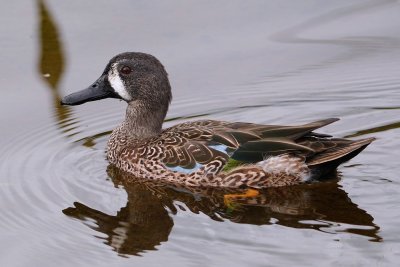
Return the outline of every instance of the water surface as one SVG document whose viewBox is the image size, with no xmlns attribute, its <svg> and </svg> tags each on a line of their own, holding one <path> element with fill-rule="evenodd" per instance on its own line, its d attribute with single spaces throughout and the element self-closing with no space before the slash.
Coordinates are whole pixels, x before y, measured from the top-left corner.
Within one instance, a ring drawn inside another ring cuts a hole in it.
<svg viewBox="0 0 400 267">
<path fill-rule="evenodd" d="M 0 32 L 2 96 L 0 100 L 1 137 L 0 142 L 0 266 L 7 266 L 183 266 L 300 266 L 395 266 L 400 257 L 399 165 L 400 129 L 400 3 L 396 1 L 235 1 L 95 1 L 68 2 L 37 0 L 3 3 Z M 297 124 L 330 117 L 340 117 L 341 121 L 323 128 L 322 132 L 353 138 L 378 137 L 376 141 L 358 156 L 341 167 L 339 177 L 324 183 L 266 190 L 258 198 L 228 206 L 224 202 L 225 191 L 211 190 L 196 192 L 141 182 L 127 183 L 124 176 L 107 164 L 104 149 L 111 130 L 123 119 L 125 104 L 111 99 L 70 108 L 59 106 L 60 97 L 89 85 L 99 76 L 110 57 L 124 51 L 140 51 L 154 54 L 165 64 L 172 84 L 174 97 L 165 126 L 195 119 L 214 119 L 274 124 Z"/>
</svg>

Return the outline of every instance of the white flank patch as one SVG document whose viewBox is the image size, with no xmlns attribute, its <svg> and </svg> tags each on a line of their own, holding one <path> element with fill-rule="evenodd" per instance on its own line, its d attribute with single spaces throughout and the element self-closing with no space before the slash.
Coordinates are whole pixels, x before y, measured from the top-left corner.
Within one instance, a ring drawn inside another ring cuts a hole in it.
<svg viewBox="0 0 400 267">
<path fill-rule="evenodd" d="M 127 101 L 133 100 L 132 99 L 125 87 L 116 69 L 116 64 L 113 64 L 111 69 L 108 74 L 108 80 L 110 84 L 117 94 L 122 98 Z"/>
<path fill-rule="evenodd" d="M 261 166 L 266 173 L 277 174 L 283 173 L 299 177 L 304 182 L 310 181 L 311 176 L 310 171 L 308 167 L 304 162 L 304 160 L 298 157 L 286 155 L 282 155 L 280 156 L 272 156 L 264 160 L 257 163 L 258 166 Z"/>
</svg>

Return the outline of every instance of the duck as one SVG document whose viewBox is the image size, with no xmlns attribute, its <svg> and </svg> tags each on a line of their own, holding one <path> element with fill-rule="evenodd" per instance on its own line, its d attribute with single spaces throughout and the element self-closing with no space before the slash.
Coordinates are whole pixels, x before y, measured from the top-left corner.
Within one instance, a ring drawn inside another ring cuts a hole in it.
<svg viewBox="0 0 400 267">
<path fill-rule="evenodd" d="M 62 105 L 79 105 L 87 102 L 110 98 L 122 100 L 127 103 L 125 119 L 110 135 L 106 150 L 107 160 L 112 165 L 131 176 L 156 182 L 193 187 L 229 188 L 248 189 L 251 196 L 258 189 L 287 186 L 323 181 L 327 177 L 336 172 L 338 166 L 354 157 L 367 147 L 375 138 L 352 140 L 315 132 L 315 130 L 337 121 L 337 118 L 330 118 L 294 126 L 268 125 L 244 122 L 219 121 L 210 119 L 185 122 L 163 129 L 163 125 L 172 97 L 171 87 L 167 73 L 161 62 L 155 57 L 149 54 L 138 52 L 125 52 L 115 56 L 109 61 L 100 77 L 86 89 L 67 95 L 60 100 Z"/>
</svg>

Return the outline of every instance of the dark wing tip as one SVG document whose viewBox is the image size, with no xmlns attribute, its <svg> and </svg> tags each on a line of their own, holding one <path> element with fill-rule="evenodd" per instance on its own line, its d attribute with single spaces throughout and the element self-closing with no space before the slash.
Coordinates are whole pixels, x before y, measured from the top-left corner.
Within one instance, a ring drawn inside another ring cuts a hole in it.
<svg viewBox="0 0 400 267">
<path fill-rule="evenodd" d="M 362 146 L 366 146 L 368 145 L 377 139 L 378 138 L 373 137 L 369 137 L 371 138 L 368 138 L 357 140 L 354 141 L 353 145 L 357 145 L 361 147 Z"/>
<path fill-rule="evenodd" d="M 307 162 L 308 166 L 312 166 L 319 165 L 330 162 L 336 162 L 335 166 L 336 166 L 344 162 L 349 160 L 357 155 L 362 151 L 372 142 L 377 139 L 374 137 L 367 138 L 353 141 L 349 140 L 348 139 L 349 143 L 343 146 L 339 147 L 335 147 L 331 148 L 312 158 Z"/>
</svg>

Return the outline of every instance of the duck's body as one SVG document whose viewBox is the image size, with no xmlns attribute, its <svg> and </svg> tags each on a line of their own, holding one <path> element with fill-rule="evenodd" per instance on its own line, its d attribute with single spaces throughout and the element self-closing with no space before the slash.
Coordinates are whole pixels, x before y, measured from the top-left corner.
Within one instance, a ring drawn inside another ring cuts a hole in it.
<svg viewBox="0 0 400 267">
<path fill-rule="evenodd" d="M 144 139 L 130 138 L 125 122 L 114 130 L 108 142 L 107 151 L 108 160 L 119 168 L 138 177 L 184 184 L 188 186 L 229 187 L 235 188 L 244 187 L 258 188 L 298 184 L 317 179 L 335 170 L 338 165 L 356 155 L 374 139 L 367 139 L 356 141 L 332 138 L 310 132 L 338 119 L 329 119 L 300 126 L 284 126 L 262 125 L 246 123 L 233 123 L 209 120 L 189 122 L 181 124 L 162 130 L 158 135 Z M 227 168 L 228 162 L 233 162 L 239 166 Z"/>
<path fill-rule="evenodd" d="M 171 98 L 171 91 L 166 72 L 160 62 L 152 56 L 141 53 L 124 53 L 113 58 L 107 66 L 102 76 L 88 89 L 63 98 L 63 104 L 73 105 L 108 97 L 120 98 L 128 102 L 128 106 L 125 121 L 117 128 L 112 133 L 107 146 L 107 157 L 111 164 L 138 177 L 193 186 L 228 187 L 232 188 L 247 187 L 260 188 L 298 184 L 322 178 L 327 174 L 334 171 L 339 164 L 355 156 L 375 139 L 371 138 L 355 141 L 314 133 L 313 131 L 338 119 L 328 119 L 299 126 L 288 126 L 266 125 L 205 120 L 184 123 L 162 130 L 162 126 Z"/>
</svg>

